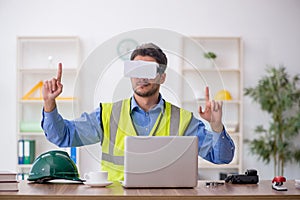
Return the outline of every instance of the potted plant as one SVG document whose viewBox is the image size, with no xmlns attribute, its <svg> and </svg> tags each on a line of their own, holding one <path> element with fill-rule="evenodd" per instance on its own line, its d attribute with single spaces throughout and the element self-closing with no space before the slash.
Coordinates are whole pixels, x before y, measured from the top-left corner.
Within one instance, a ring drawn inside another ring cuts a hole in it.
<svg viewBox="0 0 300 200">
<path fill-rule="evenodd" d="M 283 176 L 285 164 L 288 162 L 295 162 L 300 164 L 300 148 L 295 146 L 294 139 L 299 135 L 300 125 L 300 91 L 298 83 L 299 83 L 299 75 L 295 75 L 294 77 L 290 78 L 283 66 L 278 67 L 280 68 L 270 67 L 266 70 L 268 75 L 261 78 L 256 86 L 247 88 L 244 89 L 244 94 L 252 97 L 255 102 L 259 103 L 262 110 L 270 114 L 270 120 L 268 128 L 263 125 L 258 125 L 254 131 L 260 136 L 254 139 L 245 141 L 250 145 L 251 153 L 255 154 L 267 164 L 273 159 L 274 165 L 274 176 Z"/>
<path fill-rule="evenodd" d="M 213 60 L 217 58 L 217 55 L 213 52 L 206 52 L 203 54 L 204 58 L 206 58 L 208 62 L 207 64 L 209 67 L 213 67 L 214 65 Z"/>
<path fill-rule="evenodd" d="M 204 52 L 204 57 L 208 59 L 214 59 L 218 56 L 213 52 L 206 52 L 205 54 Z"/>
</svg>

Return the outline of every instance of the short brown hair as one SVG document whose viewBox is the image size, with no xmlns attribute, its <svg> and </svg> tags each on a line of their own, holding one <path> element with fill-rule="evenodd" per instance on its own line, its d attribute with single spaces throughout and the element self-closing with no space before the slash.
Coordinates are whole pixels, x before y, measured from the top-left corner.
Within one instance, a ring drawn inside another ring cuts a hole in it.
<svg viewBox="0 0 300 200">
<path fill-rule="evenodd" d="M 167 58 L 164 52 L 156 45 L 152 43 L 146 43 L 141 45 L 136 47 L 136 48 L 132 53 L 130 59 L 130 60 L 134 60 L 135 57 L 139 55 L 142 56 L 149 56 L 155 59 L 156 61 L 159 65 L 162 70 L 162 74 L 165 70 L 167 65 Z"/>
</svg>

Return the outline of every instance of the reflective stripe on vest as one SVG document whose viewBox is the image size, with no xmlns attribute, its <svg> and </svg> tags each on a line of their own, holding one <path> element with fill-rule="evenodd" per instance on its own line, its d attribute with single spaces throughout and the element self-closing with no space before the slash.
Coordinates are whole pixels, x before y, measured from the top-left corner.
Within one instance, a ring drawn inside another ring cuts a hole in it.
<svg viewBox="0 0 300 200">
<path fill-rule="evenodd" d="M 102 148 L 102 170 L 108 171 L 108 179 L 111 181 L 116 181 L 123 180 L 124 164 L 124 140 L 125 136 L 137 136 L 137 134 L 131 119 L 130 112 L 130 99 L 126 99 L 115 103 L 101 103 L 101 113 L 103 133 Z M 160 114 L 151 131 L 149 135 L 152 136 L 167 136 L 171 135 L 176 136 L 176 135 L 183 136 L 192 118 L 192 113 L 188 111 L 179 108 L 165 101 L 165 107 L 164 112 Z"/>
</svg>

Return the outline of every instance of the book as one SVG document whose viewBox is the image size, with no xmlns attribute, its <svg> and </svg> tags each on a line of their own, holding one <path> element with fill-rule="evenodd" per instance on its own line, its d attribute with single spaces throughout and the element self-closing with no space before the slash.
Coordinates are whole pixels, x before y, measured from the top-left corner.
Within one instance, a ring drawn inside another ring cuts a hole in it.
<svg viewBox="0 0 300 200">
<path fill-rule="evenodd" d="M 16 172 L 8 171 L 0 171 L 0 182 L 12 181 L 16 181 L 17 179 L 17 174 Z"/>
<path fill-rule="evenodd" d="M 0 181 L 0 191 L 17 191 L 19 190 L 18 185 L 19 182 L 15 180 L 16 181 Z"/>
</svg>

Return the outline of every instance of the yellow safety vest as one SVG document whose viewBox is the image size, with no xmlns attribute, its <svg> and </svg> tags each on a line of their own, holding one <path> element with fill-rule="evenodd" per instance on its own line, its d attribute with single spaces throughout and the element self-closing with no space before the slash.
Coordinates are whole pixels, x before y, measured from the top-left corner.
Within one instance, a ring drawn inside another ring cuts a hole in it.
<svg viewBox="0 0 300 200">
<path fill-rule="evenodd" d="M 102 146 L 102 160 L 101 162 L 102 170 L 108 171 L 108 180 L 113 181 L 119 181 L 124 179 L 124 142 L 125 136 L 138 136 L 135 129 L 130 115 L 131 99 L 124 99 L 126 100 L 119 101 L 115 103 L 100 103 L 101 110 L 101 114 L 102 122 L 101 126 L 103 131 L 103 138 L 101 142 Z M 190 123 L 192 117 L 192 113 L 183 109 L 181 109 L 171 104 L 172 103 L 165 102 L 165 107 L 164 111 L 160 114 L 149 135 L 150 136 L 162 136 L 177 135 L 182 136 L 185 132 Z"/>
</svg>

